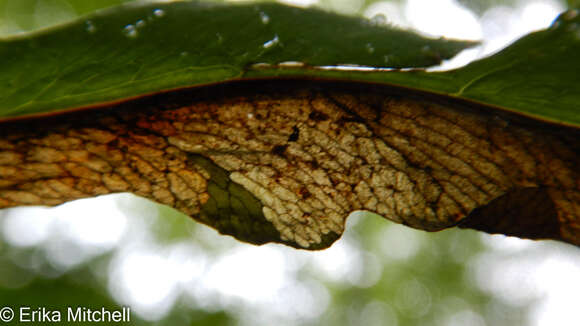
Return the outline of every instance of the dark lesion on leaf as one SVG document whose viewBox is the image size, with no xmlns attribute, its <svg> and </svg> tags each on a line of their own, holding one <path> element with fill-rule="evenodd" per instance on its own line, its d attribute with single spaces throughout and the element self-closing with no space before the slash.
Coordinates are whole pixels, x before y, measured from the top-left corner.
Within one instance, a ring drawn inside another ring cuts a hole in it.
<svg viewBox="0 0 580 326">
<path fill-rule="evenodd" d="M 505 235 L 531 239 L 556 239 L 561 238 L 560 227 L 555 207 L 545 188 L 537 187 L 531 187 L 527 188 L 516 188 L 493 200 L 489 204 L 475 209 L 458 225 L 461 228 L 469 228 L 494 234 L 505 234 Z"/>
</svg>

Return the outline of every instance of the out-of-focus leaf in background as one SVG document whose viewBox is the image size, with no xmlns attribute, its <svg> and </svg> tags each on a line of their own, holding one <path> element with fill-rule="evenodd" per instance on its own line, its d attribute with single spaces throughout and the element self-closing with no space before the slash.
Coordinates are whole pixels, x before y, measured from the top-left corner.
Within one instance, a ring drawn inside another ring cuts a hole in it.
<svg viewBox="0 0 580 326">
<path fill-rule="evenodd" d="M 10 34 L 38 29 L 66 22 L 85 14 L 93 12 L 96 10 L 134 1 L 132 0 L 91 0 L 79 1 L 57 0 L 0 0 L 0 33 L 5 34 Z"/>
<path fill-rule="evenodd" d="M 526 325 L 528 305 L 534 297 L 526 297 L 515 305 L 502 299 L 479 284 L 473 266 L 490 250 L 481 241 L 477 232 L 456 230 L 433 233 L 418 232 L 376 217 L 360 215 L 351 217 L 344 238 L 328 250 L 320 252 L 299 251 L 278 245 L 268 245 L 258 248 L 221 236 L 207 227 L 193 223 L 172 209 L 160 207 L 141 199 L 135 202 L 122 194 L 115 201 L 125 215 L 125 231 L 112 250 L 103 250 L 98 244 L 74 243 L 66 230 L 59 229 L 58 224 L 70 223 L 68 227 L 78 231 L 79 224 L 73 220 L 83 217 L 71 215 L 82 211 L 71 209 L 55 209 L 52 216 L 45 216 L 53 232 L 35 245 L 13 239 L 19 212 L 11 210 L 0 220 L 7 243 L 1 245 L 0 302 L 13 306 L 50 307 L 60 309 L 71 305 L 115 309 L 127 304 L 133 309 L 133 325 L 151 325 L 151 319 L 162 325 L 269 325 L 273 323 L 315 325 L 420 325 L 425 324 L 448 325 L 456 320 L 497 325 Z M 111 214 L 102 202 L 88 207 L 93 210 L 103 209 L 93 215 Z M 88 255 L 70 266 L 67 260 L 79 255 Z"/>
</svg>

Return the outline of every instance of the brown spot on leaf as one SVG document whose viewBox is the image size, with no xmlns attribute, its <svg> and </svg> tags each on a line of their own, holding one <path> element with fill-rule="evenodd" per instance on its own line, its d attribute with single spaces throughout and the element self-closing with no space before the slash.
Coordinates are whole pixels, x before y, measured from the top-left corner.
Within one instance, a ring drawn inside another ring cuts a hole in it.
<svg viewBox="0 0 580 326">
<path fill-rule="evenodd" d="M 279 156 L 283 156 L 288 146 L 289 145 L 277 145 L 273 147 L 272 152 L 273 153 Z"/>
<path fill-rule="evenodd" d="M 319 122 L 328 120 L 330 118 L 325 113 L 315 110 L 313 110 L 309 115 L 309 119 L 313 121 Z"/>
</svg>

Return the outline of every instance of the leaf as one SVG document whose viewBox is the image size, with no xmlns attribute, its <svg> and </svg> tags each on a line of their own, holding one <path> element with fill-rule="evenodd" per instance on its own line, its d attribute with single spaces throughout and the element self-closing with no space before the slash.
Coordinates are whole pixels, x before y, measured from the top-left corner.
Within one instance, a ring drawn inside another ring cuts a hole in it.
<svg viewBox="0 0 580 326">
<path fill-rule="evenodd" d="M 515 115 L 491 116 L 487 110 L 454 105 L 441 105 L 388 87 L 300 80 L 237 83 L 165 94 L 105 109 L 84 111 L 42 119 L 14 121 L 4 124 L 0 130 L 0 207 L 27 205 L 55 205 L 74 199 L 119 192 L 130 192 L 172 207 L 224 233 L 252 243 L 279 242 L 299 248 L 318 249 L 327 247 L 342 234 L 346 217 L 354 210 L 366 210 L 419 229 L 434 231 L 458 225 L 524 237 L 558 239 L 576 244 L 580 241 L 576 212 L 580 203 L 579 176 L 580 153 L 577 130 L 552 130 Z"/>
<path fill-rule="evenodd" d="M 466 42 L 425 39 L 411 32 L 375 25 L 365 19 L 335 15 L 314 9 L 301 9 L 270 3 L 259 4 L 229 5 L 192 2 L 179 2 L 167 4 L 130 5 L 102 11 L 69 24 L 26 35 L 4 39 L 0 44 L 0 116 L 6 117 L 43 113 L 122 100 L 160 91 L 237 79 L 253 64 L 260 63 L 276 64 L 281 62 L 296 61 L 315 66 L 354 63 L 365 65 L 384 65 L 385 56 L 389 55 L 389 67 L 417 67 L 437 64 L 441 59 L 451 57 L 474 42 Z M 429 53 L 421 52 L 422 47 L 432 48 Z"/>
<path fill-rule="evenodd" d="M 531 238 L 552 238 L 580 245 L 580 171 L 579 129 L 545 122 L 564 119 L 566 124 L 576 125 L 577 110 L 571 101 L 578 86 L 571 72 L 576 65 L 567 47 L 576 50 L 574 14 L 568 13 L 554 29 L 529 35 L 502 52 L 458 70 L 442 73 L 418 71 L 349 71 L 319 67 L 349 62 L 376 66 L 399 43 L 403 52 L 392 59 L 399 66 L 438 61 L 447 46 L 447 55 L 468 44 L 422 40 L 404 32 L 369 25 L 362 20 L 275 5 L 230 7 L 176 2 L 165 7 L 137 6 L 93 16 L 82 26 L 78 23 L 4 42 L 0 56 L 21 62 L 0 84 L 13 90 L 4 98 L 5 116 L 62 111 L 72 105 L 102 105 L 111 100 L 122 104 L 42 118 L 4 121 L 0 130 L 0 207 L 27 205 L 56 205 L 69 200 L 117 192 L 131 192 L 174 208 L 224 233 L 252 243 L 279 242 L 299 248 L 318 249 L 327 247 L 342 234 L 347 215 L 354 210 L 366 210 L 419 229 L 434 231 L 456 226 Z M 369 52 L 367 42 L 403 32 L 405 42 L 380 43 Z M 305 24 L 334 25 L 332 30 L 309 34 L 299 28 L 296 19 Z M 203 20 L 209 12 L 216 16 L 199 31 L 191 32 L 192 17 Z M 99 27 L 111 44 L 93 43 L 86 48 L 83 39 L 99 38 Z M 306 65 L 293 68 L 278 63 L 299 57 Z M 553 69 L 540 65 L 556 60 L 569 63 L 568 71 L 557 61 Z M 175 90 L 139 99 L 130 98 L 170 89 Z M 213 86 L 177 90 L 173 88 L 209 84 Z M 229 19 L 239 11 L 233 31 Z M 551 61 L 545 49 L 556 46 Z M 534 68 L 534 75 L 513 75 Z M 168 26 L 182 33 L 166 34 Z M 224 25 L 234 34 L 221 33 Z M 175 14 L 175 23 L 164 21 Z M 552 110 L 545 110 L 549 98 Z M 226 80 L 238 82 L 215 84 Z"/>
<path fill-rule="evenodd" d="M 396 85 L 452 98 L 465 99 L 497 109 L 506 110 L 542 120 L 580 127 L 580 110 L 577 104 L 580 91 L 580 75 L 576 73 L 580 68 L 577 56 L 580 51 L 580 17 L 577 10 L 571 10 L 560 15 L 549 29 L 529 34 L 502 51 L 490 57 L 476 61 L 462 68 L 446 72 L 404 71 L 373 71 L 369 72 L 349 71 L 331 71 L 327 70 L 305 71 L 294 69 L 263 70 L 249 71 L 244 77 L 252 78 L 268 76 L 286 76 L 307 75 L 312 76 L 374 82 Z"/>
</svg>

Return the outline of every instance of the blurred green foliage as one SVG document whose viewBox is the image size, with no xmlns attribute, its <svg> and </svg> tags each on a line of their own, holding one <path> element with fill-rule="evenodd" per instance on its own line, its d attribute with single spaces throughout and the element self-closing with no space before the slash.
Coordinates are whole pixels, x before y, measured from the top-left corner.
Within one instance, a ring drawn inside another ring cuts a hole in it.
<svg viewBox="0 0 580 326">
<path fill-rule="evenodd" d="M 451 316 L 462 311 L 469 310 L 480 316 L 486 325 L 527 325 L 526 315 L 528 305 L 516 307 L 500 301 L 477 287 L 468 268 L 468 262 L 486 251 L 477 232 L 473 231 L 449 230 L 437 233 L 418 232 L 386 221 L 378 216 L 368 215 L 352 228 L 354 235 L 363 252 L 367 253 L 363 266 L 367 269 L 372 266 L 373 254 L 380 254 L 379 247 L 384 251 L 379 257 L 382 273 L 377 283 L 368 288 L 335 284 L 332 289 L 333 303 L 322 318 L 324 325 L 389 325 L 389 312 L 372 316 L 373 306 L 384 305 L 391 308 L 385 310 L 391 312 L 400 325 L 447 325 Z M 408 257 L 393 257 L 385 254 L 385 250 L 404 251 L 409 244 L 404 238 L 399 241 L 387 242 L 394 247 L 385 248 L 384 236 L 391 236 L 396 232 L 414 238 L 416 252 Z M 498 315 L 496 311 L 505 311 L 510 313 Z"/>
<path fill-rule="evenodd" d="M 36 29 L 70 20 L 75 17 L 89 13 L 96 10 L 130 2 L 144 2 L 152 0 L 0 0 L 0 34 L 11 33 Z M 314 5 L 330 10 L 336 10 L 343 7 L 342 12 L 358 15 L 362 14 L 367 7 L 374 4 L 385 0 L 318 0 Z M 462 5 L 471 10 L 477 15 L 481 15 L 487 10 L 495 6 L 514 6 L 523 2 L 522 0 L 456 0 Z M 567 0 L 563 5 L 567 5 L 572 8 L 580 6 L 580 0 Z M 404 3 L 405 0 L 389 0 L 393 3 Z M 212 0 L 220 2 L 229 0 Z M 259 0 L 263 2 L 276 0 Z"/>
<path fill-rule="evenodd" d="M 512 6 L 522 2 L 519 0 L 462 0 L 458 0 L 458 2 L 478 15 L 482 14 L 487 10 L 495 6 L 500 6 L 498 5 L 507 6 Z"/>
<path fill-rule="evenodd" d="M 327 309 L 316 321 L 304 321 L 304 325 L 445 325 L 453 316 L 463 311 L 470 311 L 487 325 L 508 326 L 527 325 L 528 301 L 514 307 L 479 288 L 467 264 L 487 251 L 476 231 L 452 230 L 436 233 L 425 233 L 394 224 L 376 216 L 365 215 L 348 228 L 345 241 L 355 248 L 359 259 L 351 259 L 360 269 L 350 282 L 328 278 L 307 263 L 297 271 L 298 279 L 314 280 L 323 284 L 332 299 Z M 51 265 L 42 248 L 21 249 L 0 242 L 0 306 L 18 307 L 23 306 L 65 310 L 67 306 L 96 308 L 121 309 L 121 305 L 113 300 L 107 289 L 109 281 L 107 270 L 113 256 L 122 248 L 112 250 L 71 269 L 60 269 Z M 158 213 L 148 227 L 154 231 L 155 242 L 168 245 L 181 241 L 196 241 L 212 257 L 223 256 L 228 249 L 218 242 L 228 238 L 211 239 L 212 243 L 195 238 L 201 226 L 174 210 L 149 203 L 137 203 L 121 208 L 133 213 L 137 210 L 149 211 L 157 209 Z M 200 307 L 188 300 L 177 300 L 169 314 L 159 321 L 147 322 L 133 312 L 130 325 L 238 325 L 236 308 L 214 308 Z M 323 252 L 307 252 L 310 259 L 316 260 Z M 277 323 L 272 319 L 268 325 Z M 237 244 L 242 247 L 251 245 Z M 0 227 L 3 221 L 0 215 Z"/>
<path fill-rule="evenodd" d="M 34 0 L 0 0 L 0 33 L 8 33 L 20 31 L 27 31 L 68 21 L 76 17 L 101 9 L 129 2 L 136 0 Z"/>
<path fill-rule="evenodd" d="M 61 275 L 50 277 L 35 277 L 27 284 L 17 288 L 0 287 L 0 306 L 7 306 L 12 308 L 16 311 L 19 307 L 30 307 L 31 311 L 41 308 L 60 311 L 62 315 L 62 324 L 69 324 L 64 322 L 67 306 L 75 309 L 79 307 L 88 308 L 94 310 L 99 310 L 103 307 L 110 311 L 119 310 L 123 308 L 112 299 L 106 290 L 106 286 L 94 276 L 94 269 L 98 263 L 98 259 L 84 266 L 67 272 Z M 160 321 L 154 322 L 148 322 L 131 313 L 131 322 L 121 324 L 138 326 L 153 325 L 188 325 L 192 326 L 213 325 L 229 325 L 233 323 L 232 317 L 229 313 L 221 311 L 215 312 L 208 312 L 182 305 L 176 305 L 170 315 Z M 34 325 L 53 325 L 56 323 L 49 321 L 33 322 Z M 86 321 L 73 323 L 77 325 L 94 325 L 99 323 Z M 21 325 L 32 324 L 29 322 L 13 322 L 9 325 Z M 2 272 L 1 277 L 7 277 Z M 102 256 L 100 260 L 107 258 Z"/>
</svg>

